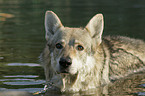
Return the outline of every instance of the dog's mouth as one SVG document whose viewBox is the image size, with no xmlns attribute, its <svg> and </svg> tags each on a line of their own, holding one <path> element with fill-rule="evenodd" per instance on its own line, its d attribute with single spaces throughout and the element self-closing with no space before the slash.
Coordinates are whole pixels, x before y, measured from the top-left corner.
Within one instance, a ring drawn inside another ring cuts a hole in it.
<svg viewBox="0 0 145 96">
<path fill-rule="evenodd" d="M 61 72 L 59 73 L 61 74 L 71 74 L 67 71 L 63 71 Z"/>
<path fill-rule="evenodd" d="M 64 70 L 60 72 L 57 72 L 57 74 L 67 75 L 71 74 L 68 72 L 70 71 Z"/>
<path fill-rule="evenodd" d="M 71 76 L 75 75 L 74 76 L 78 74 L 78 72 L 77 72 L 74 74 L 70 73 L 69 70 L 62 70 L 59 72 L 57 72 L 57 74 L 64 75 L 73 75 Z"/>
<path fill-rule="evenodd" d="M 59 70 L 56 70 L 57 75 L 58 74 L 65 75 L 76 75 L 78 72 L 77 71 L 73 69 L 73 71 L 69 66 L 68 68 L 64 68 L 60 66 Z"/>
<path fill-rule="evenodd" d="M 64 70 L 62 71 L 56 71 L 57 74 L 70 74 L 68 71 Z"/>
<path fill-rule="evenodd" d="M 72 74 L 68 71 L 71 69 L 67 68 L 60 67 L 60 68 L 59 72 L 56 73 L 61 74 L 67 74 L 65 75 L 70 74 Z"/>
<path fill-rule="evenodd" d="M 69 68 L 64 69 L 66 68 L 61 68 L 60 73 L 63 74 L 70 74 L 69 69 Z"/>
</svg>

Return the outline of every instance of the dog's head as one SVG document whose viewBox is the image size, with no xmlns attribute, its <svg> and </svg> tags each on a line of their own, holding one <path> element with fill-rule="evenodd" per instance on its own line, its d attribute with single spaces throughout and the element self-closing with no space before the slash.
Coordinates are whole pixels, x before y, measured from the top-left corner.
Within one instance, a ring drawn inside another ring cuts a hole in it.
<svg viewBox="0 0 145 96">
<path fill-rule="evenodd" d="M 99 46 L 102 40 L 101 38 L 103 30 L 103 18 L 102 14 L 98 14 L 93 17 L 89 22 L 85 28 L 74 28 L 64 27 L 61 22 L 57 15 L 53 12 L 51 11 L 47 11 L 45 17 L 45 25 L 46 35 L 47 45 L 49 49 L 51 57 L 51 66 L 55 72 L 59 74 L 62 73 L 74 75 L 78 73 L 80 71 L 85 68 L 85 70 L 91 70 L 90 66 L 91 67 L 93 67 L 92 63 L 96 61 L 95 60 L 93 57 L 93 53 L 94 54 L 97 48 L 97 46 Z"/>
</svg>

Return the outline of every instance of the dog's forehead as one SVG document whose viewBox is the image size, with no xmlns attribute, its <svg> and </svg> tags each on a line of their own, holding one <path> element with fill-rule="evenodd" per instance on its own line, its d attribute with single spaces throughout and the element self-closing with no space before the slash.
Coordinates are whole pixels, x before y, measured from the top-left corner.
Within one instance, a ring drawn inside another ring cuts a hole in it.
<svg viewBox="0 0 145 96">
<path fill-rule="evenodd" d="M 91 40 L 91 36 L 90 36 L 88 31 L 84 29 L 80 28 L 71 28 L 67 27 L 63 29 L 62 32 L 62 39 L 64 39 L 69 42 L 71 41 L 77 43 L 89 43 L 87 42 Z"/>
</svg>

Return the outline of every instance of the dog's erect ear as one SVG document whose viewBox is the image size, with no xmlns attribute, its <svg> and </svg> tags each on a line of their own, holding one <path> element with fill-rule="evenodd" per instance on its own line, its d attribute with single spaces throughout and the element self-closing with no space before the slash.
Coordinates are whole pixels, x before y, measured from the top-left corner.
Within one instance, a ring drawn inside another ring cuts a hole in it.
<svg viewBox="0 0 145 96">
<path fill-rule="evenodd" d="M 53 37 L 51 36 L 54 35 L 57 30 L 61 27 L 63 27 L 63 26 L 60 20 L 56 14 L 54 12 L 50 11 L 46 11 L 45 16 L 45 26 L 46 36 L 45 34 L 46 40 L 49 40 L 49 37 Z"/>
<path fill-rule="evenodd" d="M 89 22 L 86 27 L 86 28 L 90 33 L 91 37 L 97 41 L 98 42 L 96 42 L 98 46 L 101 42 L 102 40 L 103 27 L 104 27 L 103 15 L 102 14 L 98 14 L 94 16 Z"/>
</svg>

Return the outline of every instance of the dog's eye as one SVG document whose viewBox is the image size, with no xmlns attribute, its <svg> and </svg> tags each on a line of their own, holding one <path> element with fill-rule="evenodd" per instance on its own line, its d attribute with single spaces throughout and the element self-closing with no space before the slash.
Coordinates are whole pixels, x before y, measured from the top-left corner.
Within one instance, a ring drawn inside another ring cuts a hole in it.
<svg viewBox="0 0 145 96">
<path fill-rule="evenodd" d="M 85 49 L 84 48 L 82 45 L 78 45 L 77 48 L 77 50 L 81 51 Z"/>
<path fill-rule="evenodd" d="M 62 44 L 58 43 L 56 45 L 57 50 L 58 49 L 62 49 L 63 48 Z"/>
</svg>

